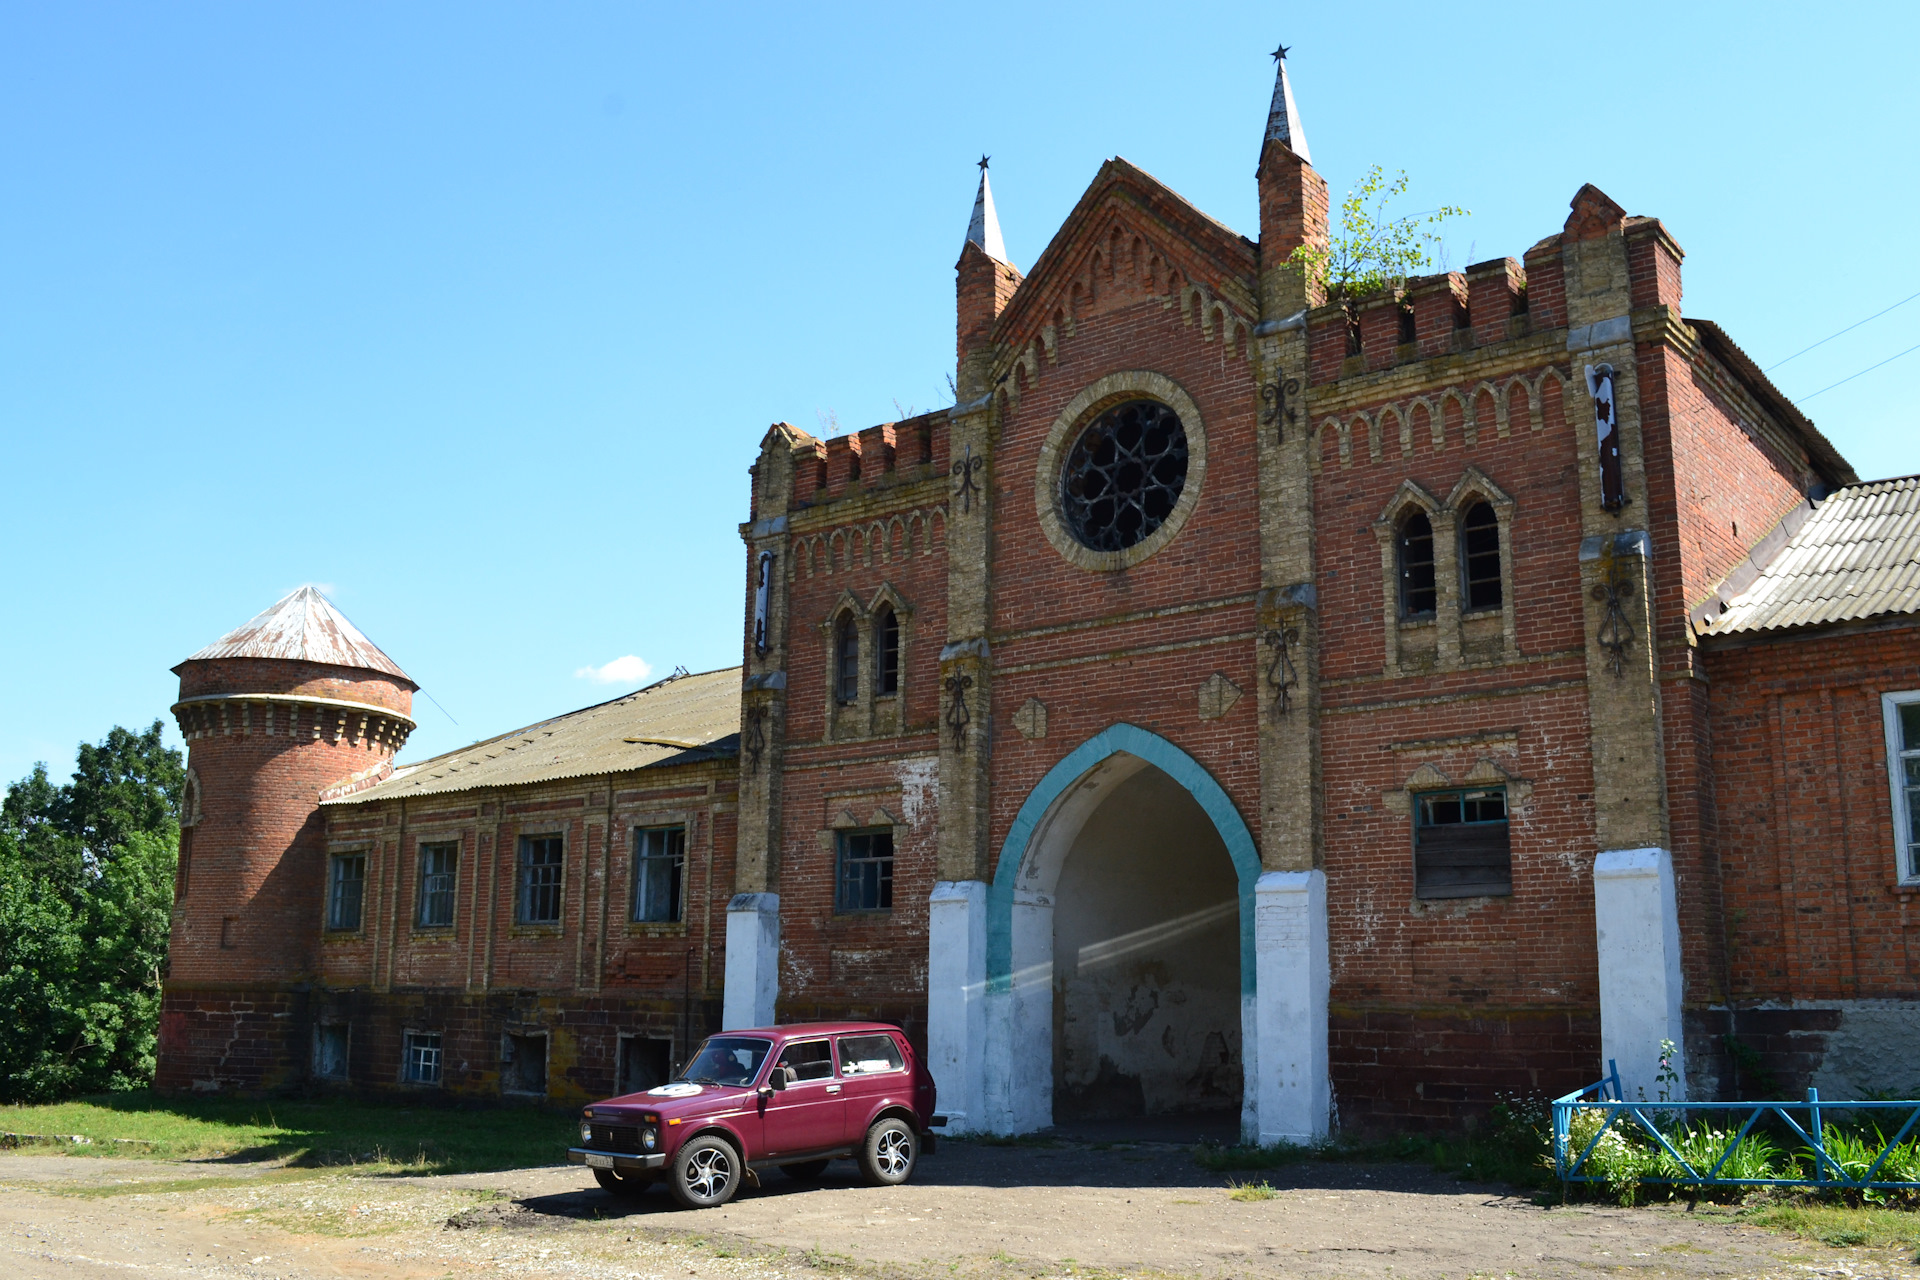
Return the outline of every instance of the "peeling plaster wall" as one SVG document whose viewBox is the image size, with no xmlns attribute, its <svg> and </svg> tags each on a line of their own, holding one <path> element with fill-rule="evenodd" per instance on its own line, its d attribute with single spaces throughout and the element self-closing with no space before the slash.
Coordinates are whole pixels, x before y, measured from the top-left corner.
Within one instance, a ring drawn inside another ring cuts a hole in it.
<svg viewBox="0 0 1920 1280">
<path fill-rule="evenodd" d="M 1202 808 L 1175 780 L 1150 766 L 1123 783 L 1088 819 L 1065 860 L 1055 902 L 1055 1116 L 1067 1119 L 1239 1107 L 1242 1090 L 1238 907 L 1235 873 L 1224 844 Z"/>
</svg>

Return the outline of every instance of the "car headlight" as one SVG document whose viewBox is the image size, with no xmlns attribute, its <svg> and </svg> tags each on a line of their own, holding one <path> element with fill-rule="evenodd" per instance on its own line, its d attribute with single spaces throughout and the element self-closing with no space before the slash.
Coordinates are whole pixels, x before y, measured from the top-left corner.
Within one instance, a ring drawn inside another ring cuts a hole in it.
<svg viewBox="0 0 1920 1280">
<path fill-rule="evenodd" d="M 643 1148 L 649 1151 L 653 1150 L 658 1146 L 659 1134 L 657 1127 L 649 1126 L 643 1129 L 641 1135 L 641 1141 Z"/>
<path fill-rule="evenodd" d="M 582 1120 L 580 1127 L 581 1142 L 590 1144 L 592 1140 L 592 1128 L 589 1122 Z"/>
</svg>

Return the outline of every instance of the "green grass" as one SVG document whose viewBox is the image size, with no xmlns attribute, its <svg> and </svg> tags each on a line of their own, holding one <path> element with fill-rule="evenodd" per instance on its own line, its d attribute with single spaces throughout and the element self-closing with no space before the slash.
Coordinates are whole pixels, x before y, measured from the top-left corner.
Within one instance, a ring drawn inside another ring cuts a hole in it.
<svg viewBox="0 0 1920 1280">
<path fill-rule="evenodd" d="M 1229 1199 L 1236 1202 L 1255 1202 L 1275 1199 L 1279 1193 L 1266 1181 L 1255 1182 L 1254 1181 L 1230 1182 Z"/>
<path fill-rule="evenodd" d="M 1904 1249 L 1911 1255 L 1920 1251 L 1920 1216 L 1909 1210 L 1815 1202 L 1799 1197 L 1764 1201 L 1739 1210 L 1738 1218 L 1766 1228 L 1818 1241 L 1833 1247 L 1866 1247 Z"/>
<path fill-rule="evenodd" d="M 305 1167 L 371 1165 L 386 1170 L 427 1173 L 480 1172 L 557 1163 L 578 1136 L 574 1116 L 522 1108 L 468 1109 L 340 1100 L 245 1100 L 158 1097 L 147 1090 L 87 1097 L 62 1103 L 0 1107 L 0 1132 L 90 1139 L 85 1145 L 62 1141 L 57 1148 L 78 1155 L 127 1155 L 175 1159 L 272 1160 Z"/>
</svg>

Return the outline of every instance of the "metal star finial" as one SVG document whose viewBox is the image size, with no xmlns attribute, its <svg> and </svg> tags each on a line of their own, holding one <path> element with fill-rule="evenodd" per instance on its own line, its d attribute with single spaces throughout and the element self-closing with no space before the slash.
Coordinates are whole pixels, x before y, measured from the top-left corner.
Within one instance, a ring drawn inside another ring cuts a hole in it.
<svg viewBox="0 0 1920 1280">
<path fill-rule="evenodd" d="M 977 163 L 977 167 L 984 172 L 989 168 L 990 156 L 983 153 L 982 157 Z"/>
<path fill-rule="evenodd" d="M 1281 44 L 1270 54 L 1276 62 L 1284 61 L 1291 47 Z"/>
</svg>

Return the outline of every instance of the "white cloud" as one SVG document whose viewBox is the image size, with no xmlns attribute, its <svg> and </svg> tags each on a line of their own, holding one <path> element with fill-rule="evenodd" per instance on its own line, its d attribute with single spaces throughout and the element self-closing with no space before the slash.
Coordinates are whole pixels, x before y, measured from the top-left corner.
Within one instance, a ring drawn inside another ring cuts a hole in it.
<svg viewBox="0 0 1920 1280">
<path fill-rule="evenodd" d="M 629 654 L 615 659 L 601 666 L 585 666 L 576 670 L 574 676 L 605 684 L 619 683 L 637 685 L 645 682 L 652 670 L 651 665 L 636 655 Z"/>
</svg>

